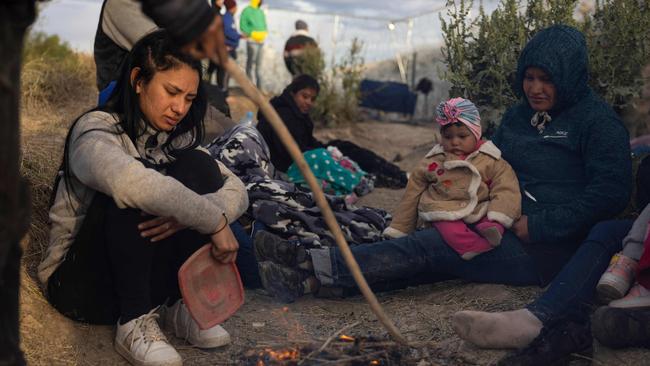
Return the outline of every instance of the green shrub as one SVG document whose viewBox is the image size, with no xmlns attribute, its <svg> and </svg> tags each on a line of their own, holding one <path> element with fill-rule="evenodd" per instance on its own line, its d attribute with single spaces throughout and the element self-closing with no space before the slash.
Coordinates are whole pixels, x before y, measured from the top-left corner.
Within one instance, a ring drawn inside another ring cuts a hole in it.
<svg viewBox="0 0 650 366">
<path fill-rule="evenodd" d="M 584 32 L 589 48 L 592 87 L 619 112 L 631 106 L 641 94 L 643 83 L 641 69 L 647 62 L 649 56 L 650 12 L 646 1 L 632 0 L 607 0 L 597 2 L 594 15 L 585 14 L 584 19 L 577 22 L 573 16 L 578 0 L 501 0 L 496 10 L 488 16 L 481 7 L 477 19 L 469 19 L 469 12 L 473 4 L 471 0 L 448 0 L 447 18 L 440 17 L 444 41 L 443 54 L 447 68 L 444 77 L 451 82 L 450 96 L 461 96 L 471 99 L 480 109 L 487 127 L 496 125 L 506 108 L 514 104 L 518 99 L 513 88 L 515 80 L 516 64 L 519 54 L 527 42 L 536 32 L 553 24 L 568 24 L 576 27 Z"/>
<path fill-rule="evenodd" d="M 594 15 L 585 22 L 584 29 L 589 45 L 589 50 L 592 85 L 595 91 L 611 104 L 618 113 L 622 115 L 632 136 L 648 132 L 643 129 L 646 121 L 630 119 L 632 110 L 641 94 L 644 82 L 642 75 L 642 67 L 648 64 L 650 53 L 650 7 L 647 1 L 631 0 L 614 0 L 599 4 Z"/>
<path fill-rule="evenodd" d="M 360 54 L 363 46 L 362 42 L 355 38 L 344 58 L 333 66 L 329 71 L 325 69 L 324 57 L 321 50 L 317 48 L 309 48 L 298 62 L 298 66 L 303 73 L 310 75 L 318 80 L 321 88 L 315 107 L 312 112 L 312 118 L 325 125 L 333 125 L 349 123 L 355 121 L 357 117 L 357 108 L 359 100 L 359 86 L 361 81 L 364 61 Z"/>
<path fill-rule="evenodd" d="M 304 51 L 300 57 L 295 59 L 295 68 L 298 74 L 306 74 L 311 76 L 318 80 L 320 80 L 324 71 L 325 67 L 324 55 L 320 48 L 316 47 L 306 47 Z"/>
</svg>

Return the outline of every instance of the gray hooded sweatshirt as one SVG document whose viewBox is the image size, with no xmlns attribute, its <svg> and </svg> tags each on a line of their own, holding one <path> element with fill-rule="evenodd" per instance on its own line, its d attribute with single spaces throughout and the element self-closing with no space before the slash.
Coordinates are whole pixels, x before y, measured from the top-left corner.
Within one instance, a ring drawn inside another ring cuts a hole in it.
<svg viewBox="0 0 650 366">
<path fill-rule="evenodd" d="M 134 144 L 126 134 L 115 134 L 118 121 L 115 115 L 95 110 L 81 117 L 71 132 L 69 147 L 69 159 L 72 178 L 69 184 L 71 188 L 68 192 L 63 176 L 58 186 L 54 202 L 49 213 L 51 224 L 48 250 L 38 269 L 39 280 L 44 284 L 63 261 L 68 250 L 79 230 L 95 192 L 101 192 L 113 198 L 119 208 L 136 208 L 155 216 L 175 218 L 179 223 L 204 234 L 212 233 L 223 224 L 223 213 L 230 223 L 237 219 L 248 208 L 248 197 L 242 181 L 222 164 L 217 162 L 225 181 L 223 187 L 214 193 L 199 195 L 175 179 L 143 165 L 137 158 L 142 158 L 154 164 L 168 163 L 173 160 L 161 147 L 170 135 L 150 127 Z M 176 138 L 173 144 L 175 148 L 186 146 L 191 142 L 192 136 L 190 132 Z M 154 135 L 158 142 L 155 147 L 145 148 L 145 142 Z"/>
</svg>

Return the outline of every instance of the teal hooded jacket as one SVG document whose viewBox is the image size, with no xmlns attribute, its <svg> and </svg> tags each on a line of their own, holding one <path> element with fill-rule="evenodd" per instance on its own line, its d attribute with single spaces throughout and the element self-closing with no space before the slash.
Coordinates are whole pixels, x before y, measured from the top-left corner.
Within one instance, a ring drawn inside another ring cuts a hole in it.
<svg viewBox="0 0 650 366">
<path fill-rule="evenodd" d="M 527 252 L 536 258 L 544 283 L 553 277 L 570 257 L 595 223 L 613 217 L 624 209 L 629 201 L 632 189 L 632 173 L 628 132 L 613 109 L 595 94 L 588 85 L 588 59 L 586 43 L 582 34 L 574 28 L 558 25 L 542 30 L 531 39 L 522 52 L 518 60 L 516 86 L 523 101 L 506 111 L 493 139 L 515 171 L 520 183 L 522 195 L 522 213 L 528 217 L 528 227 L 531 243 L 525 245 Z M 537 67 L 545 71 L 556 88 L 556 103 L 549 112 L 553 119 L 541 133 L 530 122 L 535 112 L 530 106 L 523 92 L 524 73 L 528 67 Z"/>
</svg>

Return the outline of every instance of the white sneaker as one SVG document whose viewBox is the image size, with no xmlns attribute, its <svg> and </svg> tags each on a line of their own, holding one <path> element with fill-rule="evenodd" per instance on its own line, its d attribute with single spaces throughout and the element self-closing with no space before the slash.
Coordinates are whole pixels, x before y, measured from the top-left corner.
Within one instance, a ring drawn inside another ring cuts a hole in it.
<svg viewBox="0 0 650 366">
<path fill-rule="evenodd" d="M 120 326 L 118 321 L 114 347 L 117 352 L 129 361 L 132 365 L 143 366 L 182 366 L 182 358 L 174 348 L 168 343 L 157 322 L 158 314 L 154 313 L 156 309 L 154 309 L 148 313 L 130 321 Z"/>
<path fill-rule="evenodd" d="M 175 304 L 170 307 L 164 306 L 162 310 L 163 323 L 166 329 L 173 331 L 176 336 L 185 340 L 192 345 L 199 348 L 214 348 L 230 344 L 231 340 L 229 333 L 224 328 L 219 325 L 213 326 L 212 328 L 201 330 L 196 322 L 191 316 L 186 306 L 180 298 Z"/>
</svg>

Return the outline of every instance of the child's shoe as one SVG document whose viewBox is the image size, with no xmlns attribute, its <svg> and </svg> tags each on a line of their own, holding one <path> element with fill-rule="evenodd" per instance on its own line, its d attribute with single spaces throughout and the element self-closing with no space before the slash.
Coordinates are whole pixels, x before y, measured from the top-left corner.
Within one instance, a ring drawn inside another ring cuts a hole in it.
<svg viewBox="0 0 650 366">
<path fill-rule="evenodd" d="M 597 284 L 597 292 L 599 300 L 604 303 L 608 303 L 614 300 L 622 298 L 627 292 L 633 282 L 638 265 L 636 261 L 620 253 L 613 256 L 607 269 Z"/>
<path fill-rule="evenodd" d="M 476 223 L 475 228 L 479 233 L 480 235 L 488 241 L 491 246 L 495 247 L 500 245 L 505 229 L 500 223 L 492 221 L 486 220 L 482 220 L 477 224 Z"/>
<path fill-rule="evenodd" d="M 619 308 L 631 308 L 650 307 L 650 291 L 638 283 L 636 283 L 630 290 L 628 294 L 624 297 L 618 300 L 610 302 L 609 306 Z"/>
</svg>

